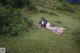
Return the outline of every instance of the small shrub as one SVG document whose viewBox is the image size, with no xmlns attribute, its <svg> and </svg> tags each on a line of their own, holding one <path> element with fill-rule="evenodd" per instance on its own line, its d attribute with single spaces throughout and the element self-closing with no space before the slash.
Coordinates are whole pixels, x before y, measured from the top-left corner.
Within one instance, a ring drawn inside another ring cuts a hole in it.
<svg viewBox="0 0 80 53">
<path fill-rule="evenodd" d="M 51 12 L 50 15 L 58 16 L 59 15 L 55 12 Z"/>
<path fill-rule="evenodd" d="M 64 0 L 59 0 L 61 2 Z"/>
<path fill-rule="evenodd" d="M 48 13 L 48 11 L 44 10 L 40 10 L 41 13 Z"/>
<path fill-rule="evenodd" d="M 62 12 L 62 8 L 61 7 L 57 7 L 56 10 L 61 10 Z"/>
<path fill-rule="evenodd" d="M 33 26 L 33 22 L 29 17 L 25 17 L 27 16 L 21 14 L 19 9 L 7 8 L 2 7 L 1 9 L 0 7 L 0 12 L 1 10 L 0 15 L 0 34 L 8 35 L 6 34 L 13 35 L 20 35 L 24 32 L 30 31 L 28 30 Z"/>
<path fill-rule="evenodd" d="M 53 12 L 50 12 L 49 15 L 53 15 Z"/>
<path fill-rule="evenodd" d="M 25 8 L 29 11 L 34 11 L 35 12 L 36 11 L 37 13 L 38 9 L 33 5 L 31 5 Z"/>
<path fill-rule="evenodd" d="M 28 5 L 28 6 L 32 4 L 31 3 L 29 0 L 0 0 L 0 1 L 2 5 L 6 5 L 18 8 L 22 8 L 23 6 Z"/>
</svg>

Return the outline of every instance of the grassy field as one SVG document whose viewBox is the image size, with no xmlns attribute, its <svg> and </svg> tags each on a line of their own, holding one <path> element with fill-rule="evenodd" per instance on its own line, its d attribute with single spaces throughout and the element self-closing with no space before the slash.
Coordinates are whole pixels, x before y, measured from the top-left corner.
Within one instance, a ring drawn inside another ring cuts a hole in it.
<svg viewBox="0 0 80 53">
<path fill-rule="evenodd" d="M 40 17 L 44 17 L 52 24 L 54 24 L 58 26 L 62 27 L 66 29 L 63 34 L 59 36 L 54 33 L 39 26 L 36 26 L 37 28 L 38 29 L 33 29 L 28 32 L 24 33 L 22 34 L 24 35 L 18 36 L 0 36 L 0 47 L 5 47 L 6 49 L 6 53 L 80 53 L 80 46 L 76 43 L 75 39 L 78 39 L 75 37 L 73 37 L 77 35 L 78 34 L 73 35 L 75 30 L 76 31 L 78 30 L 76 30 L 77 28 L 80 32 L 79 28 L 80 30 L 80 14 L 79 16 L 80 12 L 79 13 L 80 9 L 78 5 L 69 4 L 67 3 L 66 7 L 64 4 L 66 3 L 62 2 L 59 2 L 62 0 L 31 0 L 32 2 L 32 4 L 34 4 L 38 11 L 38 12 L 35 13 L 31 11 L 27 11 L 27 9 L 23 8 L 21 12 L 21 13 L 26 15 L 26 17 L 29 13 L 29 15 L 34 22 L 35 25 L 39 25 L 38 24 L 38 23 L 40 19 Z M 72 8 L 74 12 L 69 12 L 69 11 L 68 7 L 70 7 L 71 10 Z M 63 10 L 62 12 L 61 10 L 62 8 Z M 45 12 L 41 12 L 41 10 L 43 11 Z M 58 10 L 56 9 L 59 8 Z M 66 10 L 67 8 L 68 10 Z M 60 8 L 61 6 L 61 9 Z"/>
<path fill-rule="evenodd" d="M 35 14 L 31 14 L 31 18 L 33 19 L 35 24 L 39 24 L 38 23 L 40 19 L 40 17 L 44 16 L 44 18 L 45 16 L 47 20 L 51 23 L 56 25 L 61 26 L 65 28 L 66 28 L 66 30 L 62 35 L 58 36 L 54 33 L 47 30 L 41 27 L 38 28 L 40 29 L 37 29 L 33 30 L 28 33 L 25 34 L 21 36 L 11 36 L 3 37 L 5 36 L 1 37 L 0 38 L 0 47 L 5 47 L 7 51 L 7 53 L 80 53 L 80 49 L 79 51 L 80 48 L 73 39 L 74 38 L 72 34 L 72 31 L 79 27 L 80 25 L 78 20 L 77 19 L 73 19 L 71 16 L 67 16 L 62 14 L 58 14 L 58 16 L 50 15 L 46 13 L 39 13 Z M 61 21 L 61 23 L 56 22 L 58 21 Z"/>
</svg>

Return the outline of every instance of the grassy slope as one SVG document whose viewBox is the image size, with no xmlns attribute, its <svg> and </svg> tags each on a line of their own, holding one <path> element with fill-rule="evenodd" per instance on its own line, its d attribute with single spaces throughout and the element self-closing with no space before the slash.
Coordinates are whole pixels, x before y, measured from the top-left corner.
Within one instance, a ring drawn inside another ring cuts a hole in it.
<svg viewBox="0 0 80 53">
<path fill-rule="evenodd" d="M 78 21 L 72 18 L 68 18 L 71 16 L 68 16 L 61 14 L 58 16 L 57 17 L 52 15 L 44 14 L 41 13 L 37 14 L 33 14 L 32 17 L 35 23 L 39 23 L 38 22 L 40 18 L 39 17 L 43 16 L 47 18 L 49 21 L 50 22 L 55 24 L 59 26 L 64 26 L 62 27 L 68 26 L 67 31 L 63 32 L 65 33 L 60 36 L 57 36 L 56 34 L 42 28 L 39 29 L 35 31 L 31 31 L 30 34 L 25 34 L 21 36 L 17 37 L 16 36 L 14 37 L 6 37 L 0 38 L 0 46 L 2 47 L 6 47 L 7 49 L 7 53 L 80 53 L 78 45 L 74 42 L 76 41 L 73 41 L 73 35 L 70 34 L 72 34 L 71 31 L 75 29 L 77 29 L 75 28 L 79 26 L 79 25 Z M 55 22 L 59 20 L 60 20 L 64 23 L 61 24 Z"/>
<path fill-rule="evenodd" d="M 79 27 L 80 25 L 78 20 L 73 18 L 71 17 L 73 16 L 67 16 L 63 14 L 58 13 L 58 16 L 50 15 L 46 13 L 38 13 L 36 14 L 31 14 L 32 19 L 33 19 L 35 24 L 38 24 L 38 22 L 41 16 L 42 18 L 42 16 L 46 17 L 47 20 L 51 23 L 56 25 L 61 26 L 67 29 L 64 33 L 65 34 L 63 34 L 60 36 L 58 36 L 54 33 L 44 29 L 40 27 L 40 28 L 34 31 L 29 32 L 29 34 L 27 33 L 21 36 L 15 37 L 17 36 L 9 37 L 11 36 L 7 37 L 0 37 L 0 47 L 6 47 L 7 49 L 7 53 L 80 53 L 79 49 L 80 47 L 78 47 L 78 46 L 73 39 L 74 38 L 72 34 L 72 31 Z M 55 21 L 60 21 L 63 23 L 60 24 Z M 40 10 L 40 8 L 43 9 L 45 8 L 38 7 Z"/>
</svg>

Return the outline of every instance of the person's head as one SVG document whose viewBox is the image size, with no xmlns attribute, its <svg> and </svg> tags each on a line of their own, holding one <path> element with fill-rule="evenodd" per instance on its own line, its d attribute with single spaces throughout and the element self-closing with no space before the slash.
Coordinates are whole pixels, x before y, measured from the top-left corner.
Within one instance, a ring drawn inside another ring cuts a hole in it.
<svg viewBox="0 0 80 53">
<path fill-rule="evenodd" d="M 41 20 L 45 20 L 45 18 L 43 17 L 41 17 Z"/>
</svg>

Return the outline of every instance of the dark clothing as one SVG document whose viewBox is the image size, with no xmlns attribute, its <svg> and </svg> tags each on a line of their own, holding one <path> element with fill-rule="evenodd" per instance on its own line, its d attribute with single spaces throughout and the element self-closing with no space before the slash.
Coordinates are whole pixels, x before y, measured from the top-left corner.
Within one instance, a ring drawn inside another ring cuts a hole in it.
<svg viewBox="0 0 80 53">
<path fill-rule="evenodd" d="M 45 22 L 43 26 L 46 27 L 47 21 L 48 20 L 43 21 Z"/>
<path fill-rule="evenodd" d="M 39 24 L 44 27 L 46 27 L 46 25 L 48 21 L 44 19 L 40 20 Z"/>
</svg>

